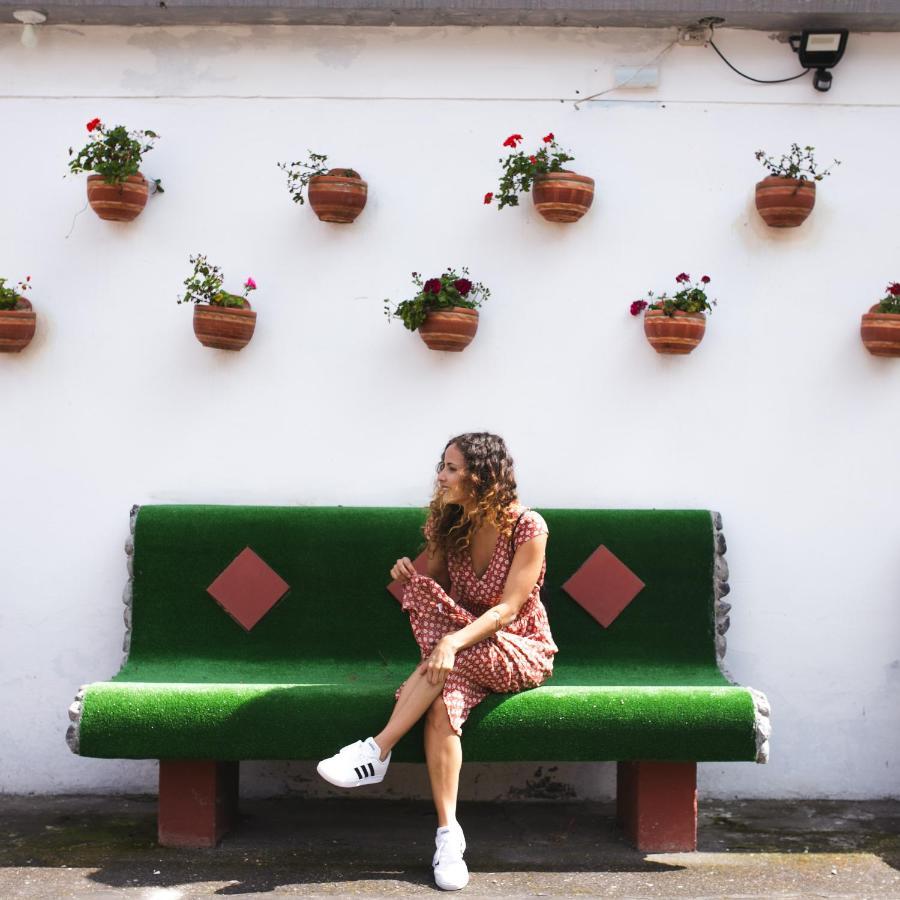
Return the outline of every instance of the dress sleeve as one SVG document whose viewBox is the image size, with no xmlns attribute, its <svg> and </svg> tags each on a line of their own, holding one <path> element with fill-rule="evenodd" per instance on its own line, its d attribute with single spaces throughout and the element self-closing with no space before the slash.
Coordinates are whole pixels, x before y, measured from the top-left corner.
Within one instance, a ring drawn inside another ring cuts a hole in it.
<svg viewBox="0 0 900 900">
<path fill-rule="evenodd" d="M 540 535 L 549 535 L 549 530 L 545 521 L 541 515 L 533 510 L 528 510 L 522 517 L 515 532 L 514 539 L 514 549 L 516 549 L 522 544 Z"/>
</svg>

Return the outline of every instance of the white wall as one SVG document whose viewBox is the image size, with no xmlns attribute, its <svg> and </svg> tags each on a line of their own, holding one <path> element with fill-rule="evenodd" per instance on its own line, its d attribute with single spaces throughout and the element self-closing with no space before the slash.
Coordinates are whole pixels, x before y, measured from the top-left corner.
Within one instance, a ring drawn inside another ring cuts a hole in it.
<svg viewBox="0 0 900 900">
<path fill-rule="evenodd" d="M 674 38 L 671 31 L 473 28 L 42 28 L 35 50 L 21 48 L 18 26 L 0 29 L 0 111 L 4 125 L 0 275 L 33 278 L 39 333 L 25 353 L 0 357 L 4 474 L 0 484 L 0 677 L 6 708 L 0 724 L 0 792 L 152 791 L 155 764 L 77 758 L 64 745 L 68 705 L 78 685 L 112 676 L 121 661 L 123 546 L 131 503 L 424 504 L 439 448 L 457 431 L 487 429 L 504 434 L 514 452 L 524 502 L 546 506 L 714 508 L 723 513 L 734 605 L 727 661 L 736 679 L 768 693 L 774 711 L 771 763 L 700 766 L 706 796 L 899 797 L 900 561 L 897 524 L 900 361 L 871 358 L 858 339 L 859 317 L 900 274 L 896 166 L 900 35 L 853 35 L 829 94 L 815 93 L 809 79 L 767 88 L 738 78 L 709 49 L 673 47 L 662 56 L 659 89 L 612 93 L 577 110 L 570 101 L 610 87 L 614 64 L 650 61 Z M 143 169 L 167 188 L 132 225 L 101 222 L 85 205 L 84 176 L 65 178 L 69 145 L 80 146 L 92 116 L 163 135 Z M 480 203 L 499 178 L 500 141 L 518 131 L 534 146 L 549 129 L 577 156 L 574 168 L 597 179 L 596 205 L 576 226 L 546 224 L 527 203 L 501 213 Z M 409 273 L 465 265 L 493 290 L 474 343 L 462 354 L 436 354 L 382 313 L 382 300 L 410 295 Z M 176 296 L 198 250 L 223 267 L 229 287 L 256 278 L 257 332 L 238 354 L 202 349 Z M 816 211 L 800 230 L 766 229 L 752 206 L 758 147 L 777 154 L 795 140 L 844 163 L 820 186 Z M 627 310 L 632 299 L 667 288 L 678 271 L 710 275 L 718 305 L 699 349 L 685 358 L 658 357 Z M 300 158 L 308 147 L 361 171 L 371 187 L 368 207 L 353 226 L 330 226 L 291 202 L 275 161 Z M 749 74 L 775 79 L 798 71 L 791 50 L 766 34 L 721 31 L 720 48 Z M 317 790 L 309 763 L 247 764 L 247 791 Z M 465 795 L 492 796 L 522 789 L 536 767 L 470 767 Z M 612 766 L 563 766 L 551 777 L 585 797 L 610 795 Z M 385 792 L 427 792 L 420 768 Z"/>
</svg>

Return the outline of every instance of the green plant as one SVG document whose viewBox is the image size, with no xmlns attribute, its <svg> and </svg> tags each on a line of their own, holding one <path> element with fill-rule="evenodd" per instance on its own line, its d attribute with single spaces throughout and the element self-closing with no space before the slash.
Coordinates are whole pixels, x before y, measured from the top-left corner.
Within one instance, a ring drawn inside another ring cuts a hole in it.
<svg viewBox="0 0 900 900">
<path fill-rule="evenodd" d="M 420 273 L 412 272 L 412 280 L 419 290 L 412 299 L 401 301 L 392 312 L 389 299 L 384 300 L 384 310 L 388 320 L 399 317 L 407 329 L 414 331 L 424 322 L 428 313 L 434 310 L 456 307 L 478 308 L 490 295 L 490 290 L 480 283 L 469 281 L 469 269 L 463 266 L 461 276 L 454 269 L 448 269 L 443 275 L 423 281 Z"/>
<path fill-rule="evenodd" d="M 205 255 L 189 256 L 189 261 L 194 267 L 192 274 L 184 281 L 185 289 L 184 297 L 178 299 L 177 303 L 206 303 L 226 307 L 239 308 L 245 306 L 245 299 L 251 290 L 256 290 L 257 286 L 252 276 L 247 278 L 242 295 L 235 295 L 222 290 L 223 280 L 220 267 L 209 264 Z"/>
<path fill-rule="evenodd" d="M 689 284 L 691 280 L 687 273 L 681 272 L 675 279 L 677 284 L 684 286 L 671 297 L 664 293 L 656 297 L 651 290 L 648 294 L 649 300 L 638 300 L 633 302 L 630 307 L 630 311 L 633 316 L 638 316 L 645 308 L 660 310 L 667 316 L 672 317 L 677 310 L 689 313 L 694 313 L 707 311 L 711 312 L 712 308 L 705 292 L 705 287 L 711 280 L 708 275 L 703 275 L 697 284 Z M 713 299 L 711 305 L 717 305 L 717 300 Z"/>
<path fill-rule="evenodd" d="M 359 178 L 359 173 L 352 169 L 342 168 L 329 170 L 325 165 L 328 156 L 308 151 L 309 157 L 308 161 L 298 161 L 290 163 L 277 163 L 278 167 L 287 173 L 288 189 L 295 203 L 304 204 L 303 192 L 312 177 L 326 174 Z"/>
<path fill-rule="evenodd" d="M 91 136 L 87 145 L 81 149 L 69 163 L 70 173 L 94 172 L 102 176 L 107 184 L 123 183 L 130 177 L 138 174 L 143 154 L 153 148 L 153 141 L 160 136 L 151 130 L 128 131 L 120 125 L 108 130 L 97 117 L 87 123 L 86 127 Z M 153 179 L 157 192 L 164 193 L 159 179 Z M 70 147 L 68 156 L 73 156 L 74 150 Z"/>
<path fill-rule="evenodd" d="M 6 287 L 7 278 L 0 277 L 0 309 L 5 310 L 11 310 L 16 308 L 19 299 L 23 296 L 26 291 L 31 289 L 31 277 L 29 274 L 24 281 L 19 282 L 13 287 Z"/>
<path fill-rule="evenodd" d="M 830 168 L 817 173 L 813 153 L 814 147 L 808 146 L 801 148 L 798 144 L 793 143 L 788 154 L 783 154 L 779 160 L 766 157 L 765 151 L 760 150 L 755 153 L 756 159 L 761 161 L 773 176 L 802 180 L 811 180 L 820 181 L 826 176 L 830 174 Z M 832 165 L 841 165 L 840 160 L 834 159 Z"/>
<path fill-rule="evenodd" d="M 534 154 L 527 154 L 515 148 L 525 139 L 519 134 L 512 134 L 503 142 L 503 146 L 517 150 L 505 159 L 498 159 L 504 169 L 496 196 L 498 200 L 498 209 L 519 204 L 518 194 L 530 192 L 535 176 L 564 171 L 562 164 L 575 159 L 557 146 L 554 134 L 550 132 L 542 138 L 543 144 Z M 495 196 L 491 191 L 484 195 L 484 204 L 491 204 Z"/>
<path fill-rule="evenodd" d="M 888 285 L 886 289 L 886 295 L 879 303 L 877 312 L 881 313 L 900 314 L 900 282 L 896 282 Z"/>
</svg>

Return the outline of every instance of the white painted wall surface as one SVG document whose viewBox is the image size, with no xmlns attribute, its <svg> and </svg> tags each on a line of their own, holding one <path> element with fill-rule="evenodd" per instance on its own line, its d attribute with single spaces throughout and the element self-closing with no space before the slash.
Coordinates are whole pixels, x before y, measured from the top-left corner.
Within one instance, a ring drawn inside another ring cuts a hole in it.
<svg viewBox="0 0 900 900">
<path fill-rule="evenodd" d="M 439 448 L 457 431 L 488 429 L 505 435 L 517 462 L 522 499 L 535 506 L 713 508 L 723 513 L 734 604 L 727 662 L 736 680 L 767 692 L 774 713 L 771 763 L 700 765 L 701 795 L 723 797 L 899 797 L 900 569 L 897 528 L 900 361 L 871 358 L 859 341 L 859 317 L 900 274 L 897 168 L 900 35 L 853 35 L 829 94 L 815 93 L 809 79 L 768 88 L 741 80 L 708 49 L 672 47 L 659 58 L 659 88 L 609 94 L 576 110 L 571 101 L 610 87 L 615 66 L 652 61 L 673 38 L 673 31 L 474 28 L 40 28 L 38 48 L 23 49 L 15 25 L 0 29 L 3 215 L 0 219 L 0 275 L 33 277 L 39 332 L 24 354 L 0 356 L 4 467 L 0 497 L 0 681 L 2 689 L 0 792 L 153 791 L 156 763 L 77 758 L 65 747 L 66 709 L 79 684 L 111 677 L 121 660 L 124 541 L 133 502 L 424 505 Z M 167 188 L 132 225 L 111 225 L 85 210 L 84 176 L 65 178 L 68 147 L 85 141 L 84 123 L 94 116 L 163 135 L 143 169 Z M 499 213 L 480 201 L 497 184 L 502 139 L 520 131 L 532 147 L 550 129 L 598 184 L 594 208 L 575 226 L 547 224 L 527 202 Z M 465 264 L 493 290 L 474 343 L 461 355 L 434 353 L 382 312 L 382 298 L 410 295 L 409 273 Z M 233 290 L 249 274 L 259 282 L 257 334 L 240 354 L 204 349 L 192 336 L 190 308 L 175 304 L 193 252 L 221 264 Z M 844 160 L 821 186 L 813 216 L 799 230 L 770 231 L 754 211 L 755 149 L 778 153 L 793 141 L 815 145 L 820 161 Z M 656 356 L 627 306 L 647 291 L 669 288 L 678 271 L 710 275 L 718 303 L 700 348 L 684 359 Z M 360 170 L 371 185 L 368 206 L 353 226 L 329 226 L 291 202 L 275 161 L 299 158 L 309 147 Z M 736 65 L 761 78 L 788 76 L 799 67 L 788 47 L 764 33 L 721 31 L 717 43 Z M 518 796 L 538 781 L 534 766 L 470 766 L 464 777 L 464 797 Z M 244 792 L 319 791 L 311 763 L 246 763 Z M 559 766 L 549 790 L 595 798 L 613 794 L 613 764 Z M 384 794 L 428 795 L 423 767 L 400 767 Z"/>
</svg>

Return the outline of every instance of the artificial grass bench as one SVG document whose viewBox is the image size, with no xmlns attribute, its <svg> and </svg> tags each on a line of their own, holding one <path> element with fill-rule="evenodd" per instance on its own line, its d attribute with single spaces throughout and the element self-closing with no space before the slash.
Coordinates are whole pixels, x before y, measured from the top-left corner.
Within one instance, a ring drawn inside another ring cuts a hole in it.
<svg viewBox="0 0 900 900">
<path fill-rule="evenodd" d="M 125 662 L 112 680 L 84 685 L 70 708 L 69 747 L 80 756 L 160 760 L 159 838 L 163 845 L 214 846 L 235 819 L 239 760 L 324 758 L 351 739 L 376 731 L 392 708 L 394 691 L 420 658 L 406 615 L 386 586 L 394 559 L 423 547 L 424 510 L 410 508 L 148 505 L 132 508 L 127 557 Z M 718 514 L 703 510 L 540 509 L 550 528 L 544 596 L 558 650 L 553 676 L 542 687 L 517 694 L 491 696 L 475 709 L 464 728 L 463 749 L 467 761 L 618 761 L 617 817 L 636 846 L 647 852 L 696 848 L 696 765 L 698 761 L 766 761 L 768 749 L 768 705 L 762 693 L 734 684 L 721 666 L 728 623 L 726 547 Z M 414 730 L 395 747 L 393 761 L 423 761 L 421 729 Z"/>
</svg>

